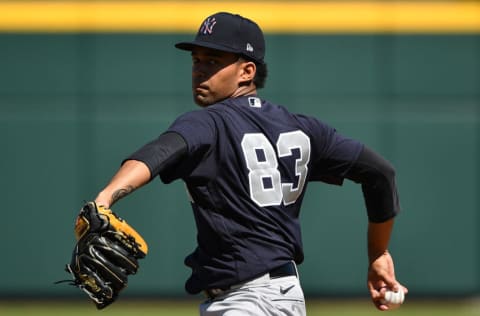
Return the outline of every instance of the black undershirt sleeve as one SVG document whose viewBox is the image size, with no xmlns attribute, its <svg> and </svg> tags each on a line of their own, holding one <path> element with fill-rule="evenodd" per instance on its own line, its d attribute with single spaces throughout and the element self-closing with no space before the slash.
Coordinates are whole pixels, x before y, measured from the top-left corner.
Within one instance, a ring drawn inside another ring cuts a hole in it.
<svg viewBox="0 0 480 316">
<path fill-rule="evenodd" d="M 346 178 L 361 184 L 369 220 L 378 223 L 384 222 L 394 217 L 399 213 L 400 209 L 398 194 L 395 179 L 395 169 L 389 162 L 369 148 L 365 146 L 363 150 L 360 154 L 357 160 L 346 175 Z"/>
<path fill-rule="evenodd" d="M 139 149 L 122 162 L 123 163 L 128 160 L 134 160 L 141 161 L 146 164 L 150 171 L 152 179 L 158 175 L 163 179 L 162 174 L 167 172 L 167 170 L 174 168 L 180 164 L 188 149 L 187 143 L 180 134 L 173 132 L 168 132 L 161 135 L 156 139 L 148 143 Z"/>
</svg>

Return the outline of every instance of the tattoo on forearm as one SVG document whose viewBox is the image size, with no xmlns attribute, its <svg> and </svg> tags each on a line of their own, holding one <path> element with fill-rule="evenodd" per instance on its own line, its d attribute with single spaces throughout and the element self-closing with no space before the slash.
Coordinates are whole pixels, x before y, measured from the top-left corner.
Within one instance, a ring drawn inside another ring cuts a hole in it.
<svg viewBox="0 0 480 316">
<path fill-rule="evenodd" d="M 126 187 L 119 189 L 114 192 L 113 193 L 111 198 L 112 200 L 111 204 L 113 204 L 120 199 L 131 193 L 131 192 L 135 190 L 136 189 L 132 186 L 130 185 Z"/>
</svg>

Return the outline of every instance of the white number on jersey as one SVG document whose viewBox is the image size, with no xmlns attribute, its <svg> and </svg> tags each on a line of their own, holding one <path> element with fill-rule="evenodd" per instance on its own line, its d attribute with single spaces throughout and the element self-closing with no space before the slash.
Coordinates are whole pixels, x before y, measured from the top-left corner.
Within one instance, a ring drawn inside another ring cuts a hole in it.
<svg viewBox="0 0 480 316">
<path fill-rule="evenodd" d="M 310 159 L 310 138 L 304 133 L 299 130 L 280 134 L 276 144 L 278 154 L 278 158 L 293 156 L 293 149 L 298 149 L 300 153 L 300 157 L 296 159 L 295 166 L 295 173 L 298 178 L 298 182 L 296 186 L 292 183 L 281 183 L 281 175 L 278 169 L 278 162 L 275 150 L 264 134 L 260 133 L 249 133 L 244 135 L 241 144 L 249 174 L 249 181 L 250 195 L 252 200 L 261 207 L 268 206 L 279 205 L 283 202 L 285 206 L 294 203 L 302 193 L 306 179 L 308 171 L 307 165 Z"/>
</svg>

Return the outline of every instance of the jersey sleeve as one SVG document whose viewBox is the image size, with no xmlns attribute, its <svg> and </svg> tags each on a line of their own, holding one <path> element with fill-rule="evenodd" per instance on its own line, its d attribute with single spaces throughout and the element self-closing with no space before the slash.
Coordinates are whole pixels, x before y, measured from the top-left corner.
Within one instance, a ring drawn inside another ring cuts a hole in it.
<svg viewBox="0 0 480 316">
<path fill-rule="evenodd" d="M 149 169 L 152 178 L 158 175 L 163 179 L 163 175 L 174 168 L 181 163 L 187 151 L 187 144 L 179 134 L 172 132 L 168 132 L 161 135 L 156 139 L 146 144 L 139 149 L 122 162 L 123 163 L 128 160 L 135 160 L 143 162 Z"/>
<path fill-rule="evenodd" d="M 354 164 L 363 148 L 363 144 L 353 139 L 344 136 L 337 132 L 337 130 L 330 126 L 313 118 L 308 118 L 304 117 L 309 128 L 312 145 L 312 161 L 310 173 L 310 181 L 321 181 L 331 184 L 342 185 L 343 181 L 352 165 Z"/>
<path fill-rule="evenodd" d="M 174 132 L 182 136 L 187 143 L 189 155 L 193 155 L 207 151 L 216 138 L 216 132 L 215 123 L 211 115 L 205 108 L 201 110 L 192 111 L 184 114 L 177 118 L 167 130 L 167 132 Z"/>
<path fill-rule="evenodd" d="M 400 210 L 398 195 L 395 180 L 395 170 L 390 163 L 358 141 L 342 136 L 333 128 L 314 119 L 309 119 L 309 128 L 311 132 L 313 159 L 312 163 L 310 180 L 328 182 L 326 183 L 341 185 L 345 178 L 361 184 L 369 219 L 372 222 L 383 222 L 397 215 Z"/>
<path fill-rule="evenodd" d="M 136 160 L 144 162 L 150 170 L 152 178 L 158 175 L 164 183 L 169 183 L 177 179 L 184 177 L 188 172 L 194 168 L 196 163 L 202 160 L 202 156 L 206 154 L 210 149 L 214 141 L 216 134 L 213 121 L 206 111 L 199 110 L 186 113 L 177 118 L 167 130 L 156 139 L 146 144 L 124 160 Z"/>
<path fill-rule="evenodd" d="M 205 109 L 185 113 L 176 119 L 165 133 L 175 133 L 181 136 L 185 142 L 187 146 L 186 152 L 184 158 L 181 163 L 176 166 L 176 168 L 171 168 L 161 175 L 162 182 L 168 183 L 176 179 L 183 178 L 196 168 L 197 166 L 210 151 L 216 143 L 217 135 L 216 125 L 212 115 Z"/>
</svg>

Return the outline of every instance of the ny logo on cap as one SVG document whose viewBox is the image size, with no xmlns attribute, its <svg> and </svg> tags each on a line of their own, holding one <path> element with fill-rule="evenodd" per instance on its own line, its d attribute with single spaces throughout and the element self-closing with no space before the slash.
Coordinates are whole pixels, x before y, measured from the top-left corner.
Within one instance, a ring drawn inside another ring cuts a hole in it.
<svg viewBox="0 0 480 316">
<path fill-rule="evenodd" d="M 199 32 L 205 35 L 208 34 L 212 34 L 213 30 L 214 25 L 215 27 L 216 21 L 215 17 L 208 17 L 203 23 L 201 27 Z"/>
</svg>

